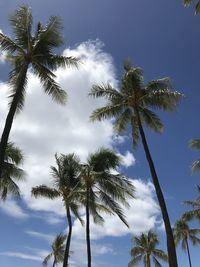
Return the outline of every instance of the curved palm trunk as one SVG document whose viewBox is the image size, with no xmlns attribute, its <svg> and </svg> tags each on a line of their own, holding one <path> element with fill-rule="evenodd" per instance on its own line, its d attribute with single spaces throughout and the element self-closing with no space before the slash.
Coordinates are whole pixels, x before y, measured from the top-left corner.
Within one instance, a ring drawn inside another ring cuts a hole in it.
<svg viewBox="0 0 200 267">
<path fill-rule="evenodd" d="M 87 193 L 86 198 L 87 196 L 86 205 L 86 232 L 87 248 L 87 253 L 88 263 L 88 267 L 91 267 L 91 251 L 90 236 L 90 221 L 89 206 L 89 188 L 87 188 Z"/>
<path fill-rule="evenodd" d="M 173 234 L 167 209 L 165 201 L 159 182 L 158 178 L 152 158 L 150 152 L 145 135 L 141 122 L 138 110 L 137 112 L 137 116 L 139 129 L 141 138 L 145 153 L 149 166 L 151 174 L 155 189 L 157 197 L 161 210 L 166 232 L 167 240 L 167 246 L 169 262 L 169 266 L 172 267 L 178 267 L 176 252 Z"/>
<path fill-rule="evenodd" d="M 9 136 L 14 118 L 19 101 L 19 100 L 21 96 L 22 90 L 24 86 L 28 69 L 28 62 L 27 64 L 24 68 L 23 72 L 21 74 L 21 80 L 20 84 L 17 89 L 12 101 L 8 114 L 6 120 L 3 132 L 1 137 L 0 146 L 0 177 L 1 179 L 2 172 L 3 162 L 4 164 L 5 153 L 8 141 Z"/>
<path fill-rule="evenodd" d="M 67 217 L 68 225 L 69 229 L 67 239 L 65 250 L 64 256 L 63 267 L 68 267 L 69 256 L 70 250 L 71 237 L 72 233 L 72 223 L 70 211 L 69 207 L 67 207 Z"/>
<path fill-rule="evenodd" d="M 54 259 L 52 267 L 55 267 L 56 263 L 56 260 Z"/>
<path fill-rule="evenodd" d="M 192 267 L 192 265 L 190 253 L 189 246 L 187 238 L 186 240 L 187 254 L 188 254 L 189 266 Z"/>
</svg>

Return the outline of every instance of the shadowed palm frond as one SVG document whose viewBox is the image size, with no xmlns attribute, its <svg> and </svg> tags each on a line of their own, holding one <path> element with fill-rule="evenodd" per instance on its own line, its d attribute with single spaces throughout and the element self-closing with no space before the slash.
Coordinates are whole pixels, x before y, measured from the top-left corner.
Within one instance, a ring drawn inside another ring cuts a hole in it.
<svg viewBox="0 0 200 267">
<path fill-rule="evenodd" d="M 38 197 L 45 197 L 51 199 L 52 199 L 56 198 L 60 196 L 60 194 L 56 189 L 47 187 L 46 185 L 40 185 L 42 186 L 33 187 L 31 192 L 33 196 L 37 198 Z"/>
</svg>

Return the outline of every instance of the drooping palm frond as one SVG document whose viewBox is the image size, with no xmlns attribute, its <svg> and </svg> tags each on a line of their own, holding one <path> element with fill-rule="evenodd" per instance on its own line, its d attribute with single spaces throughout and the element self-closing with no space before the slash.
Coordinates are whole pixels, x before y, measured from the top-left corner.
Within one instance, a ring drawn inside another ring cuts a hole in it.
<svg viewBox="0 0 200 267">
<path fill-rule="evenodd" d="M 190 147 L 195 150 L 200 150 L 200 139 L 192 139 L 190 142 Z M 194 173 L 200 171 L 200 159 L 196 160 L 192 163 L 192 165 L 191 170 L 192 168 L 192 173 Z"/>
<path fill-rule="evenodd" d="M 31 192 L 33 196 L 37 198 L 38 197 L 45 197 L 51 199 L 52 199 L 56 198 L 60 196 L 60 192 L 56 189 L 48 187 L 46 185 L 43 185 L 39 186 L 33 187 Z"/>
</svg>

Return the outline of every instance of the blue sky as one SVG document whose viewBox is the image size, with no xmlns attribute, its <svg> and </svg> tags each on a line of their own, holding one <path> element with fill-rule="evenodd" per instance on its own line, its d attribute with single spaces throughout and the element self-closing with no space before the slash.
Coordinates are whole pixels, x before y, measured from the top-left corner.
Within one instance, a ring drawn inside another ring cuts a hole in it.
<svg viewBox="0 0 200 267">
<path fill-rule="evenodd" d="M 52 236 L 65 229 L 64 214 L 59 202 L 52 206 L 42 200 L 38 201 L 32 200 L 28 192 L 31 185 L 37 185 L 43 182 L 50 182 L 49 175 L 49 165 L 54 163 L 53 156 L 55 152 L 67 152 L 77 151 L 84 160 L 88 152 L 100 145 L 113 147 L 124 156 L 124 165 L 122 171 L 132 178 L 140 179 L 146 183 L 136 181 L 142 202 L 131 208 L 132 215 L 138 211 L 139 217 L 137 223 L 135 218 L 130 218 L 131 224 L 138 226 L 144 221 L 144 228 L 153 225 L 157 227 L 161 240 L 161 246 L 165 248 L 164 234 L 159 223 L 160 216 L 157 210 L 151 185 L 147 182 L 151 179 L 148 168 L 141 146 L 137 151 L 131 151 L 131 143 L 128 132 L 121 140 L 114 135 L 111 122 L 93 125 L 88 122 L 88 117 L 92 109 L 96 108 L 100 103 L 86 97 L 92 82 L 111 82 L 115 84 L 122 74 L 122 64 L 124 59 L 130 58 L 135 66 L 143 68 L 146 81 L 167 76 L 171 77 L 175 89 L 181 91 L 185 96 L 176 113 L 172 114 L 159 113 L 165 125 L 165 129 L 162 135 L 146 132 L 152 153 L 166 198 L 172 223 L 180 216 L 185 207 L 180 203 L 187 199 L 192 199 L 196 197 L 195 184 L 199 183 L 199 174 L 191 176 L 190 168 L 192 161 L 199 157 L 198 152 L 189 150 L 188 143 L 190 139 L 200 137 L 200 127 L 198 122 L 199 106 L 199 81 L 200 63 L 198 55 L 200 44 L 199 16 L 194 16 L 193 8 L 183 9 L 182 1 L 162 0 L 107 0 L 98 1 L 94 0 L 20 1 L 0 1 L 0 29 L 5 33 L 10 34 L 8 15 L 12 13 L 19 4 L 26 3 L 32 7 L 34 20 L 45 22 L 50 15 L 58 15 L 62 18 L 66 43 L 60 52 L 81 56 L 85 59 L 85 66 L 78 72 L 74 70 L 57 70 L 58 80 L 67 91 L 69 96 L 68 103 L 65 109 L 56 105 L 39 91 L 40 87 L 36 79 L 30 74 L 30 80 L 25 109 L 16 119 L 11 138 L 24 150 L 26 157 L 24 167 L 28 172 L 27 183 L 20 185 L 24 199 L 20 202 L 10 199 L 5 205 L 0 203 L 1 228 L 0 232 L 3 242 L 0 246 L 0 261 L 2 267 L 27 267 L 34 267 L 41 266 L 40 259 L 49 249 Z M 131 235 L 125 230 L 123 225 L 117 224 L 116 232 L 123 231 L 123 236 L 116 237 L 111 230 L 104 235 L 101 231 L 93 229 L 99 234 L 94 237 L 94 262 L 96 267 L 107 266 L 123 267 L 128 265 Z M 1 114 L 0 125 L 2 129 L 6 111 L 6 82 L 8 69 L 4 62 L 0 66 L 1 90 L 0 94 L 2 105 L 0 109 Z M 84 232 L 79 226 L 75 225 L 74 248 L 78 248 L 78 252 L 74 251 L 72 259 L 74 266 L 82 266 L 78 259 L 82 257 L 82 251 L 85 246 L 84 240 L 80 237 Z M 179 263 L 180 267 L 188 265 L 186 256 L 178 250 Z M 194 267 L 199 267 L 198 249 L 192 249 Z M 140 213 L 138 208 L 141 203 L 144 210 Z M 113 221 L 109 221 L 111 229 Z M 30 259 L 22 259 L 26 255 Z"/>
</svg>

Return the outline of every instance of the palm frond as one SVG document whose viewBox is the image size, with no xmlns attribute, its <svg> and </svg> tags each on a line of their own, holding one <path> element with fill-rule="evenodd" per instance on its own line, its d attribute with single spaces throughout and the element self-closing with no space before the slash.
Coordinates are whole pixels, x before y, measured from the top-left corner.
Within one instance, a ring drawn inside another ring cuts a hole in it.
<svg viewBox="0 0 200 267">
<path fill-rule="evenodd" d="M 191 143 L 189 144 L 191 148 L 196 150 L 200 150 L 200 139 L 193 139 L 189 142 Z"/>
<path fill-rule="evenodd" d="M 33 20 L 31 10 L 27 5 L 23 5 L 19 7 L 11 17 L 10 15 L 10 23 L 12 27 L 13 32 L 15 36 L 15 41 L 19 46 L 25 48 L 23 49 L 28 49 L 30 48 L 30 44 L 32 40 L 31 35 L 32 26 Z"/>
<path fill-rule="evenodd" d="M 196 160 L 192 163 L 192 173 L 196 173 L 196 172 L 200 171 L 200 159 Z"/>
<path fill-rule="evenodd" d="M 115 99 L 122 100 L 123 98 L 123 96 L 116 90 L 110 85 L 108 84 L 104 84 L 100 85 L 94 84 L 96 85 L 93 85 L 90 94 L 89 92 L 89 96 L 91 96 L 95 98 L 102 97 L 107 98 L 105 99 L 111 100 Z"/>
<path fill-rule="evenodd" d="M 142 121 L 144 121 L 147 127 L 156 132 L 157 132 L 161 133 L 163 130 L 163 125 L 161 121 L 157 115 L 153 112 L 148 109 L 144 108 L 141 108 L 140 113 L 140 114 Z"/>
<path fill-rule="evenodd" d="M 67 95 L 65 91 L 61 89 L 59 85 L 57 84 L 53 78 L 55 78 L 55 75 L 48 69 L 44 66 L 39 63 L 34 63 L 33 65 L 33 69 L 36 75 L 38 76 L 42 83 L 43 84 L 45 93 L 51 96 L 53 100 L 54 100 L 60 104 L 64 105 L 66 102 Z"/>
<path fill-rule="evenodd" d="M 31 192 L 33 196 L 37 198 L 38 197 L 45 197 L 51 199 L 52 199 L 56 198 L 60 196 L 60 194 L 56 189 L 48 187 L 46 185 L 43 185 L 39 186 L 33 187 Z"/>
<path fill-rule="evenodd" d="M 131 259 L 129 263 L 128 262 L 128 267 L 134 267 L 141 261 L 142 257 L 142 255 L 139 255 Z"/>
<path fill-rule="evenodd" d="M 53 255 L 53 253 L 51 253 L 45 257 L 42 263 L 44 265 L 42 266 L 47 266 L 49 261 Z"/>
<path fill-rule="evenodd" d="M 119 103 L 121 104 L 112 105 L 108 105 L 104 107 L 100 108 L 99 108 L 94 111 L 93 112 L 90 117 L 91 121 L 97 121 L 95 120 L 101 121 L 105 119 L 110 119 L 116 116 L 120 115 L 120 114 L 123 109 L 123 103 Z"/>
</svg>

